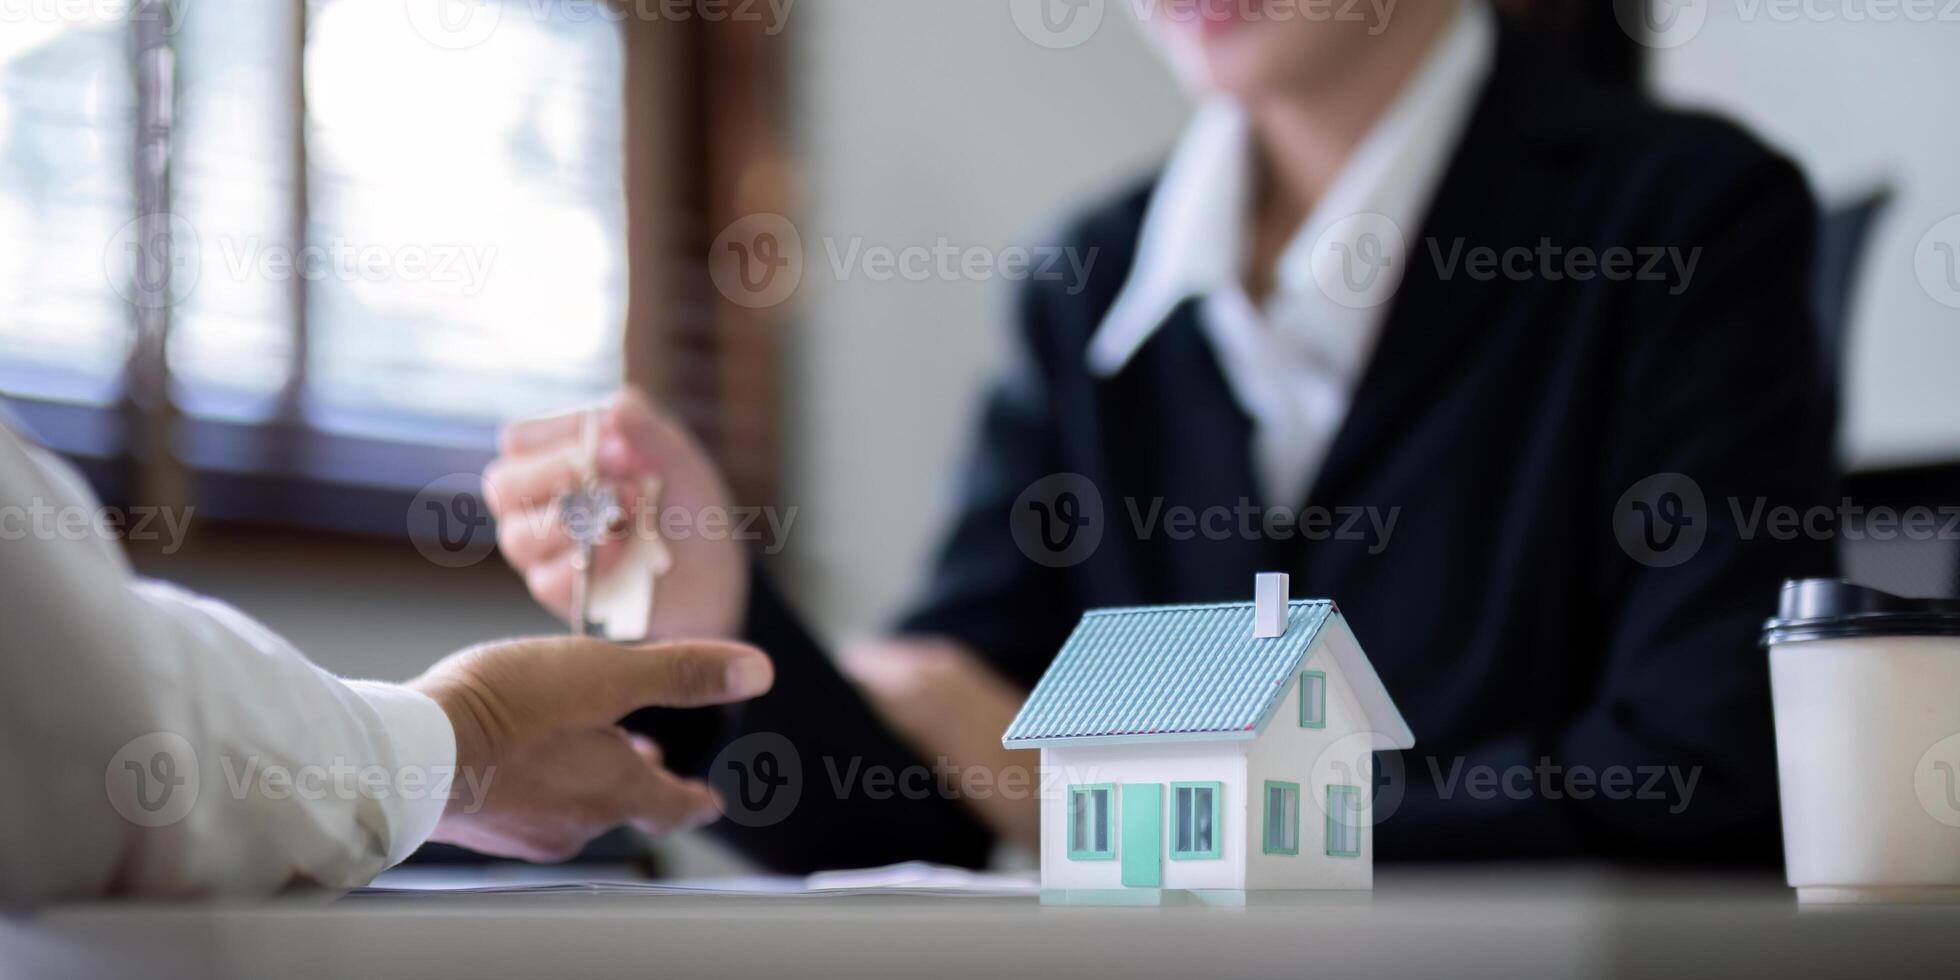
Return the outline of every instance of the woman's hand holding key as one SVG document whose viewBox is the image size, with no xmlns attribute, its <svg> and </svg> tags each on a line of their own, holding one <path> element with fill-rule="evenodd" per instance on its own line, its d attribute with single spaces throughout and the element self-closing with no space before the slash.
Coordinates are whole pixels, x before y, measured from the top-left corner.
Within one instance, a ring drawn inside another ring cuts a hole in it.
<svg viewBox="0 0 1960 980">
<path fill-rule="evenodd" d="M 733 636 L 747 601 L 749 569 L 746 547 L 730 534 L 729 493 L 715 468 L 692 437 L 636 390 L 627 387 L 598 409 L 513 423 L 500 434 L 500 454 L 484 473 L 485 499 L 499 522 L 497 541 L 507 561 L 522 574 L 533 597 L 562 617 L 571 618 L 574 582 L 574 543 L 557 514 L 558 500 L 580 486 L 590 458 L 596 477 L 615 492 L 625 530 L 594 548 L 593 577 L 604 577 L 622 557 L 626 535 L 662 533 L 672 552 L 672 569 L 661 577 L 649 623 L 649 638 Z M 585 443 L 582 418 L 596 411 L 596 452 Z M 659 500 L 645 500 L 640 489 L 649 477 L 658 478 Z"/>
</svg>

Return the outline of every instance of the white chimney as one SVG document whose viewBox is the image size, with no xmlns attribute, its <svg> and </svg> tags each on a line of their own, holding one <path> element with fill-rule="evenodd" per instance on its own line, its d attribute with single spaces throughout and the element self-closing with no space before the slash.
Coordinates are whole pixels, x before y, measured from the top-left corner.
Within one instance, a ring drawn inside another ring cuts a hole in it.
<svg viewBox="0 0 1960 980">
<path fill-rule="evenodd" d="M 1284 635 L 1288 627 L 1289 575 L 1285 573 L 1268 573 L 1257 573 L 1255 580 L 1255 609 L 1253 634 L 1255 638 L 1272 638 Z"/>
</svg>

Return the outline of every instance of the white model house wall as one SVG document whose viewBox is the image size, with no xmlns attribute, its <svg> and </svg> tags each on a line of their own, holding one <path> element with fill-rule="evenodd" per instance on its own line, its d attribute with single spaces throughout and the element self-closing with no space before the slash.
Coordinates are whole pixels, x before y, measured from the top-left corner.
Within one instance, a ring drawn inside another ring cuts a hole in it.
<svg viewBox="0 0 1960 980">
<path fill-rule="evenodd" d="M 1241 889 L 1245 887 L 1247 794 L 1244 741 L 1213 740 L 1186 742 L 1158 742 L 1103 746 L 1071 746 L 1042 748 L 1041 807 L 1041 886 L 1045 889 L 1122 889 L 1122 783 L 1152 783 L 1161 785 L 1160 825 L 1165 842 L 1171 831 L 1169 813 L 1170 783 L 1190 781 L 1220 782 L 1222 791 L 1219 829 L 1220 853 L 1217 859 L 1171 860 L 1166 843 L 1160 843 L 1158 857 L 1164 889 Z M 1114 801 L 1116 854 L 1112 860 L 1073 860 L 1068 855 L 1067 790 L 1070 785 L 1117 783 L 1118 798 Z"/>
<path fill-rule="evenodd" d="M 1349 653 L 1359 653 L 1357 643 L 1341 618 L 1329 621 L 1299 669 L 1294 672 L 1281 705 L 1270 717 L 1260 737 L 1247 744 L 1246 761 L 1249 808 L 1243 818 L 1247 890 L 1372 887 L 1372 847 L 1373 757 L 1366 734 L 1371 727 L 1330 647 L 1346 643 Z M 1326 786 L 1331 782 L 1360 786 L 1368 806 L 1356 818 L 1362 823 L 1360 854 L 1351 857 L 1326 854 Z M 1265 854 L 1265 783 L 1268 779 L 1300 785 L 1298 854 Z M 1300 727 L 1300 672 L 1316 670 L 1327 675 L 1326 726 L 1318 730 Z"/>
</svg>

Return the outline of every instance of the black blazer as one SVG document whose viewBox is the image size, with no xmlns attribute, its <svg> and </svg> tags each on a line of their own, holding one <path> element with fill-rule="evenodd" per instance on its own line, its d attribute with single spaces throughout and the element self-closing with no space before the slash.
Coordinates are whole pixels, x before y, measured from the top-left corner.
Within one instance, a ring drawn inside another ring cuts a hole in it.
<svg viewBox="0 0 1960 980">
<path fill-rule="evenodd" d="M 1832 499 L 1834 412 L 1807 306 L 1814 204 L 1792 165 L 1721 120 L 1666 111 L 1636 94 L 1602 88 L 1523 37 L 1505 31 L 1490 80 L 1419 234 L 1371 363 L 1308 501 L 1262 501 L 1249 461 L 1250 422 L 1234 401 L 1187 302 L 1114 377 L 1092 376 L 1084 352 L 1129 271 L 1150 187 L 1128 193 L 1069 224 L 1058 243 L 1099 256 L 1087 285 L 1032 281 L 1018 294 L 1017 356 L 985 404 L 945 545 L 905 631 L 959 638 L 1020 684 L 1032 686 L 1084 609 L 1115 605 L 1249 599 L 1255 571 L 1291 571 L 1293 596 L 1335 598 L 1415 733 L 1418 748 L 1386 763 L 1374 854 L 1383 859 L 1571 855 L 1691 860 L 1772 859 L 1777 854 L 1776 779 L 1765 658 L 1755 639 L 1784 577 L 1831 574 L 1834 550 L 1826 540 L 1780 540 L 1745 519 L 1761 505 L 1809 507 Z M 780 731 L 804 749 L 805 791 L 796 816 L 767 828 L 724 827 L 742 845 L 780 867 L 858 864 L 909 857 L 980 861 L 987 838 L 946 799 L 868 801 L 840 792 L 811 752 L 910 759 L 874 724 L 765 587 L 750 625 L 794 677 L 742 713 L 738 729 Z M 1449 259 L 1484 246 L 1539 255 L 1547 243 L 1567 251 L 1631 249 L 1635 274 L 1650 248 L 1696 257 L 1690 276 L 1475 276 Z M 1142 533 L 1149 514 L 1274 506 L 1324 508 L 1334 524 L 1311 535 Z M 1040 555 L 1039 510 L 1058 486 L 1086 488 L 1102 502 L 1098 543 L 1069 555 Z M 1372 512 L 1393 531 L 1337 535 L 1348 515 Z"/>
</svg>

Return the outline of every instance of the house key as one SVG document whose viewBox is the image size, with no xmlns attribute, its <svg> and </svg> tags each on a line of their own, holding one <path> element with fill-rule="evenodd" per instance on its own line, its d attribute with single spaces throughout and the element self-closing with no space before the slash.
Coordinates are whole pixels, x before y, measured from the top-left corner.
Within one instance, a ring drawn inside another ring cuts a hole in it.
<svg viewBox="0 0 1960 980">
<path fill-rule="evenodd" d="M 598 416 L 589 412 L 582 418 L 579 466 L 580 485 L 558 499 L 559 519 L 574 545 L 571 561 L 573 574 L 571 604 L 571 621 L 575 636 L 593 635 L 598 631 L 591 618 L 593 560 L 596 548 L 607 540 L 622 516 L 615 490 L 599 481 L 596 470 Z"/>
</svg>

